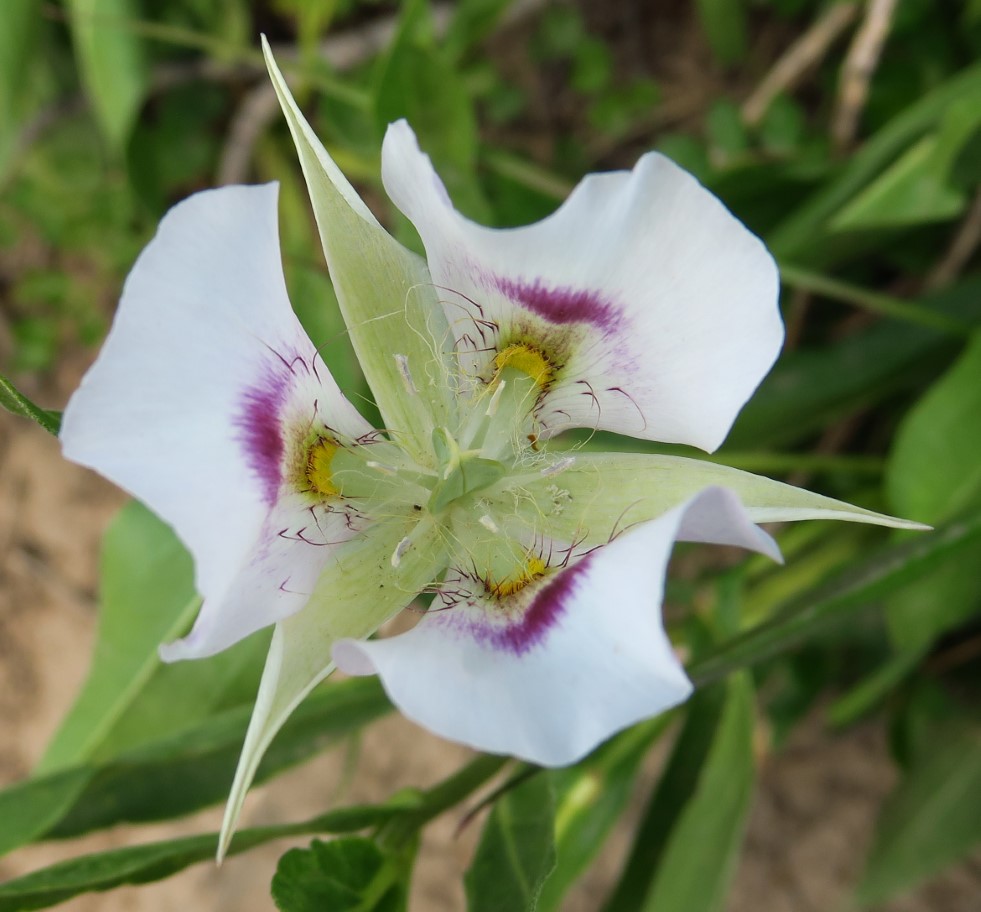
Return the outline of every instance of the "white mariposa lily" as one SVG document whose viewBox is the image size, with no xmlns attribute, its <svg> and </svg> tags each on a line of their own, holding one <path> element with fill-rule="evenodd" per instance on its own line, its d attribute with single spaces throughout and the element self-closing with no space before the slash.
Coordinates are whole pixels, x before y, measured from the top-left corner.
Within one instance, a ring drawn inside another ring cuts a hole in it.
<svg viewBox="0 0 981 912">
<path fill-rule="evenodd" d="M 782 341 L 776 266 L 762 244 L 690 176 L 659 154 L 646 154 L 632 171 L 588 176 L 553 216 L 526 228 L 492 231 L 457 214 L 405 122 L 390 126 L 382 151 L 383 179 L 391 198 L 417 228 L 427 251 L 425 262 L 387 235 L 326 153 L 298 109 L 266 47 L 268 66 L 298 150 L 343 314 L 385 426 L 375 431 L 341 393 L 289 305 L 279 259 L 276 186 L 234 187 L 197 194 L 174 208 L 132 269 L 107 344 L 65 411 L 62 434 L 65 456 L 99 471 L 148 504 L 172 525 L 194 556 L 202 609 L 190 635 L 160 648 L 165 660 L 210 656 L 264 626 L 277 625 L 228 807 L 220 849 L 223 853 L 260 757 L 294 706 L 337 665 L 352 673 L 377 673 L 395 704 L 427 728 L 475 747 L 552 765 L 572 763 L 619 729 L 678 704 L 691 690 L 658 613 L 668 556 L 676 539 L 737 545 L 780 558 L 774 542 L 756 523 L 830 517 L 900 527 L 911 524 L 736 470 L 680 457 L 590 453 L 549 447 L 550 438 L 568 428 L 590 428 L 714 449 L 775 359 Z M 423 591 L 433 594 L 432 606 L 412 631 L 384 640 L 367 638 Z"/>
</svg>

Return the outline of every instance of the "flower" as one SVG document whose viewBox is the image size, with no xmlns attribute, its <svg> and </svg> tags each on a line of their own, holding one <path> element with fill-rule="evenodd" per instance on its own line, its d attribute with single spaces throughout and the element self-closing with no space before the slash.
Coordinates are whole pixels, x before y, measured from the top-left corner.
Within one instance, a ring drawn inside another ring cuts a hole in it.
<svg viewBox="0 0 981 912">
<path fill-rule="evenodd" d="M 301 115 L 266 47 L 269 69 L 299 152 L 341 309 L 385 426 L 374 430 L 343 395 L 291 310 L 279 261 L 276 186 L 232 187 L 197 194 L 172 209 L 132 269 L 106 345 L 65 411 L 62 434 L 65 456 L 92 467 L 144 501 L 170 523 L 194 555 L 203 607 L 189 636 L 160 648 L 165 660 L 210 656 L 264 626 L 277 625 L 226 815 L 224 847 L 264 748 L 298 702 L 337 665 L 353 673 L 378 673 L 392 699 L 407 715 L 448 738 L 550 765 L 571 763 L 615 731 L 685 700 L 691 688 L 658 616 L 667 561 L 675 539 L 740 545 L 780 559 L 776 545 L 757 522 L 825 517 L 900 526 L 905 523 L 753 475 L 692 459 L 557 448 L 549 442 L 564 430 L 585 427 L 714 450 L 776 357 L 782 341 L 776 266 L 762 244 L 690 176 L 659 154 L 646 154 L 632 171 L 588 176 L 554 215 L 535 225 L 508 231 L 483 228 L 458 215 L 406 122 L 389 127 L 381 156 L 385 189 L 422 236 L 427 261 L 407 251 L 385 232 L 336 167 Z M 380 641 L 367 638 L 422 591 L 433 594 L 432 606 L 410 632 Z"/>
</svg>

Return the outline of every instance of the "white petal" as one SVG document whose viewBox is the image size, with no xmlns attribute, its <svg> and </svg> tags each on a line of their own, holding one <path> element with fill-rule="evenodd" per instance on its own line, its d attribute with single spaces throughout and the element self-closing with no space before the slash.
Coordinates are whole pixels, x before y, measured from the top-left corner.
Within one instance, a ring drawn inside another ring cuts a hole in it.
<svg viewBox="0 0 981 912">
<path fill-rule="evenodd" d="M 278 589 L 305 552 L 322 550 L 278 538 L 276 533 L 303 520 L 294 508 L 279 504 L 285 424 L 321 420 L 348 437 L 359 437 L 371 429 L 342 395 L 294 316 L 288 300 L 279 257 L 276 184 L 259 187 L 231 187 L 197 194 L 171 209 L 129 275 L 112 328 L 100 355 L 66 408 L 61 434 L 65 456 L 100 472 L 137 497 L 172 525 L 195 557 L 197 587 L 205 602 L 195 634 L 172 655 L 206 655 L 299 608 L 303 600 Z"/>
<path fill-rule="evenodd" d="M 561 368 L 538 413 L 545 436 L 573 426 L 598 427 L 658 441 L 688 443 L 710 450 L 720 445 L 738 412 L 773 363 L 782 345 L 783 330 L 777 306 L 778 280 L 775 264 L 762 243 L 734 218 L 715 197 L 662 154 L 645 154 L 632 171 L 587 176 L 553 215 L 531 226 L 501 231 L 478 226 L 455 212 L 443 187 L 406 122 L 390 126 L 383 149 L 383 176 L 388 194 L 414 224 L 425 244 L 433 281 L 444 287 L 442 298 L 460 348 L 473 351 L 466 369 L 484 375 L 495 347 L 538 338 Z"/>
<path fill-rule="evenodd" d="M 498 605 L 475 597 L 446 610 L 431 611 L 408 633 L 388 639 L 363 642 L 343 639 L 334 648 L 334 658 L 340 668 L 357 674 L 377 670 L 390 697 L 407 716 L 442 736 L 488 751 L 509 754 L 550 766 L 572 763 L 618 730 L 679 704 L 692 689 L 665 633 L 659 611 L 670 550 L 688 515 L 698 527 L 706 510 L 721 508 L 739 520 L 726 540 L 763 551 L 769 548 L 742 516 L 734 494 L 710 488 L 683 505 L 624 534 L 532 588 L 527 586 L 526 611 L 504 618 Z"/>
</svg>

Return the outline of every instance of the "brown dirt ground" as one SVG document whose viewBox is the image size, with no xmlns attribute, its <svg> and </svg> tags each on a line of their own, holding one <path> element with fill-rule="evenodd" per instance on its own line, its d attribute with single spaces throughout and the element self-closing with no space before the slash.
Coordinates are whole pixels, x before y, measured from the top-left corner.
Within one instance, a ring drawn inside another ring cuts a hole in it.
<svg viewBox="0 0 981 912">
<path fill-rule="evenodd" d="M 99 537 L 123 497 L 95 475 L 62 461 L 56 442 L 38 429 L 0 413 L 0 726 L 0 787 L 27 775 L 85 676 L 94 639 L 96 568 Z M 848 886 L 856 879 L 877 810 L 896 778 L 880 727 L 869 724 L 832 736 L 816 717 L 800 727 L 782 753 L 767 757 L 727 912 L 815 912 L 841 908 Z M 381 799 L 404 785 L 426 786 L 456 768 L 469 754 L 394 717 L 373 726 L 364 737 L 353 776 L 346 769 L 344 751 L 329 752 L 252 794 L 245 817 L 252 824 L 298 819 L 332 803 Z M 297 840 L 273 844 L 227 862 L 220 870 L 205 863 L 155 885 L 78 898 L 61 906 L 68 912 L 161 912 L 175 908 L 269 910 L 268 886 L 278 855 Z M 457 816 L 446 815 L 427 830 L 415 881 L 411 907 L 414 912 L 450 912 L 464 908 L 461 880 L 478 826 L 456 835 Z M 86 837 L 76 843 L 30 846 L 0 860 L 0 878 L 9 878 L 74 854 L 216 829 L 221 815 L 217 808 L 171 824 L 119 829 Z M 975 857 L 909 896 L 893 902 L 882 912 L 975 912 L 981 892 L 981 857 Z M 630 842 L 627 826 L 614 834 L 595 868 L 565 907 L 572 912 L 596 910 Z M 46 388 L 27 388 L 45 403 L 62 404 L 82 371 L 85 357 L 67 360 Z M 657 771 L 653 763 L 645 787 Z"/>
</svg>

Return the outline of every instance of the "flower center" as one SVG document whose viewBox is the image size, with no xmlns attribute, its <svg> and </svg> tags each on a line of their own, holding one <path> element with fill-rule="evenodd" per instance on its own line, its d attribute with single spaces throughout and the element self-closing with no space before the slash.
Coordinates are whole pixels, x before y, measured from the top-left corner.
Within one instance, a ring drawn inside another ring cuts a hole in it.
<svg viewBox="0 0 981 912">
<path fill-rule="evenodd" d="M 552 380 L 554 373 L 554 368 L 550 360 L 538 349 L 525 343 L 516 343 L 507 346 L 496 354 L 494 364 L 500 374 L 507 366 L 516 369 L 530 376 L 540 388 L 544 388 Z"/>
<path fill-rule="evenodd" d="M 323 496 L 332 496 L 341 493 L 333 479 L 332 464 L 335 456 L 340 448 L 336 443 L 326 438 L 319 438 L 310 447 L 308 451 L 305 473 L 306 478 L 309 483 L 311 490 Z"/>
<path fill-rule="evenodd" d="M 505 475 L 506 468 L 501 462 L 482 457 L 479 450 L 462 450 L 456 440 L 446 428 L 435 428 L 432 435 L 433 448 L 439 463 L 439 480 L 433 488 L 429 504 L 430 510 L 435 513 L 467 494 L 473 493 L 493 484 Z"/>
</svg>

